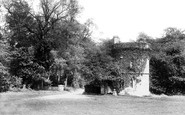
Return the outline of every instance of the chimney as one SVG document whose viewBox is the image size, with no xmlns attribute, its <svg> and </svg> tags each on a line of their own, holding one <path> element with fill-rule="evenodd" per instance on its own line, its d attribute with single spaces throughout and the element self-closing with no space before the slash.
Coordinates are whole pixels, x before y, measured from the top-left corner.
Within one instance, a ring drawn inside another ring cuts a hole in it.
<svg viewBox="0 0 185 115">
<path fill-rule="evenodd" d="M 113 43 L 115 44 L 120 43 L 120 38 L 117 36 L 113 36 Z"/>
</svg>

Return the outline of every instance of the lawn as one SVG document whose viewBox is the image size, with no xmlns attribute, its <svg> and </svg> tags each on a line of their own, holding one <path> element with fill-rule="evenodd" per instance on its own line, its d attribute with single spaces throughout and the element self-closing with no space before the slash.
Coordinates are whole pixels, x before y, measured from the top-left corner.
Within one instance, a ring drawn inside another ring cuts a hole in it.
<svg viewBox="0 0 185 115">
<path fill-rule="evenodd" d="M 29 92 L 23 92 L 15 93 L 17 92 L 0 93 L 0 115 L 185 115 L 185 110 L 184 112 L 185 104 L 185 96 L 174 96 L 170 97 L 166 96 L 139 97 L 127 96 L 123 96 L 101 95 L 84 95 L 70 94 L 66 92 L 50 91 L 33 91 Z"/>
</svg>

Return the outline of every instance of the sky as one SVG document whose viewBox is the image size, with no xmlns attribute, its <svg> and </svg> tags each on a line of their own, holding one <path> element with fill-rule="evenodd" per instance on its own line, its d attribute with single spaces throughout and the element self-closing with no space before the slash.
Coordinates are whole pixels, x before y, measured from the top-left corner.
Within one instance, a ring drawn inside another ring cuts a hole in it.
<svg viewBox="0 0 185 115">
<path fill-rule="evenodd" d="M 84 8 L 79 18 L 80 22 L 84 22 L 88 19 L 92 19 L 92 20 L 96 26 L 97 27 L 93 29 L 93 39 L 96 41 L 103 38 L 111 38 L 116 35 L 117 36 L 119 36 L 122 42 L 127 42 L 135 40 L 139 34 L 139 33 L 143 32 L 150 36 L 154 38 L 158 38 L 162 36 L 164 32 L 164 28 L 165 29 L 169 27 L 176 27 L 176 28 L 184 30 L 185 28 L 185 1 L 183 0 L 78 0 L 80 5 Z"/>
<path fill-rule="evenodd" d="M 162 36 L 164 32 L 164 28 L 165 29 L 169 27 L 176 27 L 176 28 L 184 30 L 185 28 L 185 0 L 76 0 L 80 3 L 78 4 L 84 8 L 78 18 L 78 20 L 82 23 L 84 23 L 87 19 L 91 19 L 95 25 L 93 29 L 92 30 L 93 32 L 92 37 L 97 43 L 100 39 L 104 39 L 111 38 L 114 36 L 119 36 L 120 40 L 123 42 L 127 42 L 132 41 L 137 39 L 138 35 L 142 32 L 154 38 L 158 38 Z M 34 7 L 34 8 L 38 8 L 38 0 L 31 0 Z"/>
</svg>

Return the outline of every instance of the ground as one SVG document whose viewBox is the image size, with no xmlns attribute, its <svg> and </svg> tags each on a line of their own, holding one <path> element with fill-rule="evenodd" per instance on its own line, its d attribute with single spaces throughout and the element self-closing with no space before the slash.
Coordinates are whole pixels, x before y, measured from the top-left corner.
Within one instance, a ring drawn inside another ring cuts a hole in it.
<svg viewBox="0 0 185 115">
<path fill-rule="evenodd" d="M 26 92 L 16 92 L 0 93 L 0 115 L 57 115 L 184 115 L 185 113 L 184 109 L 185 105 L 185 96 L 157 96 L 143 97 L 123 96 L 101 95 L 82 95 L 77 93 L 73 93 L 54 91 L 30 91 Z"/>
</svg>

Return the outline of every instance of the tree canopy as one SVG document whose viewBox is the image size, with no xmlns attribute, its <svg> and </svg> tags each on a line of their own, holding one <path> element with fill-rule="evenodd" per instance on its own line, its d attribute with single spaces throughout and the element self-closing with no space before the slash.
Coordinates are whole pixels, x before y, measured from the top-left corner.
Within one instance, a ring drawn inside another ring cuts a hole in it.
<svg viewBox="0 0 185 115">
<path fill-rule="evenodd" d="M 164 34 L 161 38 L 155 39 L 153 39 L 145 37 L 147 42 L 149 43 L 153 53 L 151 55 L 150 64 L 151 90 L 153 93 L 157 93 L 161 94 L 162 93 L 167 94 L 171 94 L 184 93 L 184 76 L 185 70 L 184 72 L 185 61 L 184 52 L 185 46 L 184 48 L 185 40 L 185 35 L 183 31 L 176 28 L 168 28 L 164 30 Z"/>
<path fill-rule="evenodd" d="M 7 38 L 10 48 L 11 53 L 10 70 L 11 75 L 19 77 L 23 79 L 23 83 L 29 86 L 35 87 L 34 84 L 38 88 L 40 87 L 36 82 L 44 83 L 44 81 L 50 80 L 51 73 L 52 68 L 57 64 L 56 60 L 63 60 L 63 64 L 60 66 L 70 69 L 75 77 L 82 66 L 84 60 L 86 45 L 84 44 L 90 43 L 90 32 L 88 27 L 90 23 L 82 24 L 77 21 L 76 17 L 80 11 L 80 8 L 76 0 L 72 0 L 64 2 L 62 1 L 58 1 L 40 0 L 40 11 L 36 12 L 32 9 L 26 1 L 22 0 L 11 0 L 4 2 L 4 6 L 7 11 L 6 18 L 6 26 L 5 30 L 8 37 Z M 54 56 L 52 52 L 56 52 Z M 68 65 L 66 67 L 62 65 Z"/>
<path fill-rule="evenodd" d="M 5 19 L 6 23 L 3 31 L 1 31 L 0 38 L 0 91 L 6 91 L 11 87 L 21 87 L 24 83 L 28 88 L 39 89 L 44 89 L 44 86 L 65 84 L 65 86 L 82 87 L 87 84 L 93 83 L 100 86 L 102 81 L 107 80 L 115 82 L 115 87 L 119 89 L 119 82 L 123 82 L 124 77 L 128 77 L 130 76 L 123 73 L 132 73 L 136 74 L 141 72 L 144 62 L 148 55 L 150 56 L 150 64 L 151 92 L 161 94 L 161 93 L 170 94 L 184 93 L 185 83 L 185 36 L 184 31 L 176 28 L 168 28 L 164 30 L 164 34 L 159 38 L 155 39 L 142 32 L 135 42 L 121 44 L 120 42 L 116 44 L 111 40 L 104 40 L 101 44 L 97 44 L 92 40 L 91 35 L 92 31 L 89 29 L 93 24 L 91 20 L 87 20 L 84 24 L 80 23 L 77 19 L 78 14 L 81 12 L 81 8 L 78 4 L 77 0 L 61 1 L 40 0 L 39 11 L 36 12 L 26 0 L 9 0 L 3 2 L 4 7 L 6 10 Z M 146 55 L 144 55 L 137 50 L 141 45 Z M 119 46 L 125 47 L 123 52 L 123 49 L 119 49 Z M 151 50 L 146 52 L 147 47 Z M 148 43 L 148 47 L 144 45 Z M 123 53 L 118 53 L 120 51 Z M 131 63 L 132 69 L 130 66 Z"/>
</svg>

